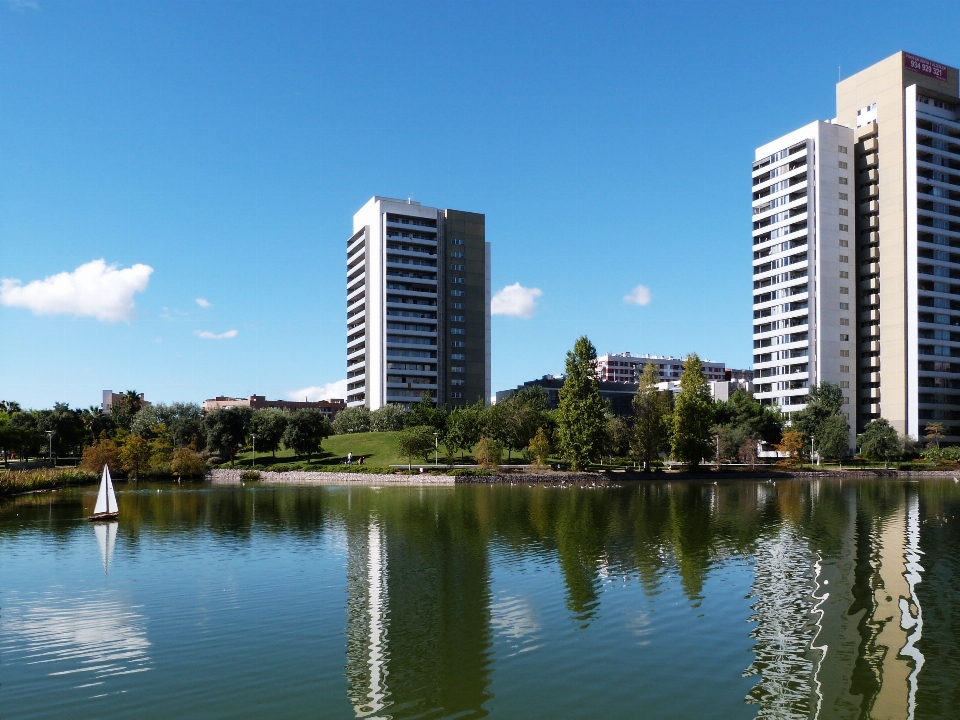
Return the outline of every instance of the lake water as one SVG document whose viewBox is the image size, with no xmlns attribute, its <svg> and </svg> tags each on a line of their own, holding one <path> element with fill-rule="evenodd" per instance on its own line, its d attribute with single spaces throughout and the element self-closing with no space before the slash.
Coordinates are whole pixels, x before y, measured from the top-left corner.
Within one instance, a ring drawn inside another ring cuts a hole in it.
<svg viewBox="0 0 960 720">
<path fill-rule="evenodd" d="M 919 481 L 652 483 L 599 489 L 514 486 L 402 487 L 242 487 L 118 485 L 121 521 L 115 526 L 89 524 L 95 488 L 19 497 L 0 503 L 0 718 L 23 718 L 779 718 L 959 718 L 960 710 L 960 486 L 949 479 Z"/>
</svg>

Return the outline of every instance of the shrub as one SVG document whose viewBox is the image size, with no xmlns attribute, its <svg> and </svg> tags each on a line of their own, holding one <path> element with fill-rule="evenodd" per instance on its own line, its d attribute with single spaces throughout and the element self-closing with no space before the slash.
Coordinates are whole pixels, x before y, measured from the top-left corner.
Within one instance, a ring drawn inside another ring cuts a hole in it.
<svg viewBox="0 0 960 720">
<path fill-rule="evenodd" d="M 170 464 L 170 470 L 172 474 L 185 477 L 199 477 L 205 474 L 207 467 L 207 463 L 199 453 L 189 448 L 175 450 Z"/>
<path fill-rule="evenodd" d="M 474 456 L 477 462 L 481 467 L 486 468 L 495 467 L 499 465 L 502 457 L 502 449 L 501 445 L 491 438 L 483 436 L 474 449 Z"/>
<path fill-rule="evenodd" d="M 376 432 L 385 432 L 402 430 L 405 426 L 406 417 L 408 413 L 402 406 L 396 405 L 385 405 L 370 413 L 370 425 L 372 430 Z"/>
<path fill-rule="evenodd" d="M 72 485 L 79 485 L 89 483 L 97 483 L 100 474 L 78 469 L 37 469 L 35 470 L 22 470 L 0 473 L 0 495 L 28 492 Z"/>
<path fill-rule="evenodd" d="M 363 406 L 346 408 L 338 412 L 332 424 L 333 432 L 339 435 L 343 434 L 369 432 L 371 428 L 371 412 L 367 407 Z"/>
<path fill-rule="evenodd" d="M 250 481 L 256 481 L 260 480 L 260 472 L 255 470 L 246 470 L 241 473 L 241 480 Z"/>
<path fill-rule="evenodd" d="M 80 467 L 90 472 L 101 473 L 104 465 L 108 465 L 115 471 L 120 470 L 120 460 L 119 449 L 116 443 L 112 440 L 104 438 L 97 441 L 91 446 L 84 448 Z"/>
<path fill-rule="evenodd" d="M 488 470 L 480 469 L 468 469 L 460 468 L 447 472 L 448 475 L 456 477 L 488 477 L 492 474 Z"/>
</svg>

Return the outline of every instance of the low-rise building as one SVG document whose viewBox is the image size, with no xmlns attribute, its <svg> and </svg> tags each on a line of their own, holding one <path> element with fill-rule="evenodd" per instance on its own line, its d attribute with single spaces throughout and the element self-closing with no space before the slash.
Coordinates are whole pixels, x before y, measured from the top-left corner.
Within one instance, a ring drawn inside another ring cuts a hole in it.
<svg viewBox="0 0 960 720">
<path fill-rule="evenodd" d="M 105 414 L 111 414 L 114 405 L 126 397 L 124 393 L 115 393 L 111 390 L 104 390 L 102 394 L 101 410 Z M 142 408 L 152 404 L 145 400 L 143 392 L 137 395 Z"/>
<path fill-rule="evenodd" d="M 600 356 L 596 359 L 599 380 L 610 382 L 637 383 L 646 365 L 652 363 L 658 367 L 661 381 L 680 378 L 685 358 L 645 354 L 635 355 L 630 352 L 608 353 Z M 725 364 L 701 359 L 704 373 L 708 381 L 721 381 L 727 379 Z"/>
<path fill-rule="evenodd" d="M 212 399 L 205 400 L 202 405 L 202 409 L 206 411 L 239 406 L 250 407 L 256 410 L 268 408 L 289 411 L 293 411 L 306 408 L 318 409 L 331 421 L 338 412 L 346 407 L 345 399 L 336 399 L 311 401 L 266 400 L 265 396 L 252 395 L 245 398 L 238 398 L 223 396 L 218 396 Z"/>
</svg>

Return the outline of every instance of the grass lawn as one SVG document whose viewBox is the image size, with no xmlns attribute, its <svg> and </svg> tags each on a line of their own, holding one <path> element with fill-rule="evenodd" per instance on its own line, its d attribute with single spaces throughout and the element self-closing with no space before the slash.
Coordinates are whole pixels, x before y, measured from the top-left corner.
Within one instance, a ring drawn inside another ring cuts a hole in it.
<svg viewBox="0 0 960 720">
<path fill-rule="evenodd" d="M 348 452 L 352 452 L 354 463 L 360 455 L 364 457 L 364 464 L 373 467 L 387 467 L 391 465 L 406 464 L 407 458 L 398 456 L 396 445 L 396 432 L 372 432 L 330 436 L 323 441 L 321 454 L 313 456 L 309 466 L 330 465 L 338 465 L 344 462 Z M 300 462 L 307 465 L 305 456 L 298 461 L 294 452 L 288 449 L 277 450 L 275 460 L 271 453 L 257 453 L 256 464 L 264 466 Z M 236 462 L 238 467 L 252 465 L 252 451 L 238 454 Z M 473 459 L 468 452 L 462 462 L 459 453 L 454 459 L 455 463 L 472 463 Z M 439 449 L 439 460 L 442 465 L 447 462 L 445 448 L 441 445 Z M 525 464 L 524 460 L 516 453 L 512 453 L 512 461 L 516 464 Z M 414 464 L 424 465 L 424 461 L 414 459 Z M 504 450 L 503 461 L 507 461 L 507 454 Z"/>
<path fill-rule="evenodd" d="M 396 453 L 396 432 L 373 432 L 331 436 L 323 441 L 321 453 L 313 456 L 310 465 L 337 465 L 345 461 L 348 451 L 353 453 L 354 463 L 361 454 L 364 458 L 364 465 L 383 467 L 404 462 Z M 257 452 L 257 465 L 267 466 L 278 463 L 306 462 L 305 455 L 299 462 L 293 450 L 281 449 L 276 452 L 276 459 L 269 453 Z M 237 455 L 237 465 L 252 465 L 252 451 Z"/>
</svg>

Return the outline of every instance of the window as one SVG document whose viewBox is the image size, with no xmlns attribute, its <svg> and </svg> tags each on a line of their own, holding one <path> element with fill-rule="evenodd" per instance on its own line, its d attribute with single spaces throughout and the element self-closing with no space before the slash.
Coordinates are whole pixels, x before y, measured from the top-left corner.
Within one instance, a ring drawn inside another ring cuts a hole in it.
<svg viewBox="0 0 960 720">
<path fill-rule="evenodd" d="M 463 366 L 451 366 L 451 372 L 456 373 L 465 373 L 465 367 Z"/>
<path fill-rule="evenodd" d="M 452 341 L 451 346 L 457 348 L 461 348 L 465 347 L 465 343 L 462 341 Z"/>
<path fill-rule="evenodd" d="M 453 309 L 457 309 L 461 310 L 464 309 L 464 304 L 460 302 L 452 302 L 450 305 L 452 310 Z"/>
<path fill-rule="evenodd" d="M 454 284 L 465 284 L 465 279 L 462 277 L 451 277 L 451 282 Z"/>
<path fill-rule="evenodd" d="M 450 397 L 457 399 L 462 399 L 463 397 L 463 393 L 461 392 L 452 392 Z"/>
<path fill-rule="evenodd" d="M 848 365 L 840 365 L 840 372 L 843 373 L 849 373 L 850 369 Z"/>
<path fill-rule="evenodd" d="M 847 318 L 841 318 L 839 322 L 841 326 L 842 325 L 848 326 L 849 324 L 849 319 Z"/>
<path fill-rule="evenodd" d="M 456 386 L 462 386 L 466 383 L 464 379 L 452 379 L 451 381 L 451 385 Z"/>
<path fill-rule="evenodd" d="M 846 287 L 840 287 L 839 290 L 840 294 L 849 294 L 849 289 Z"/>
<path fill-rule="evenodd" d="M 839 199 L 844 201 L 848 200 L 848 194 L 840 191 L 839 195 Z"/>
<path fill-rule="evenodd" d="M 849 303 L 845 302 L 841 302 L 839 303 L 841 311 L 842 310 L 848 310 L 849 308 Z"/>
<path fill-rule="evenodd" d="M 457 360 L 461 361 L 465 360 L 465 355 L 461 353 L 452 353 L 451 355 L 451 359 L 456 361 Z"/>
<path fill-rule="evenodd" d="M 838 260 L 842 263 L 848 263 L 849 261 L 849 257 L 845 255 L 840 255 Z"/>
<path fill-rule="evenodd" d="M 462 297 L 465 295 L 465 291 L 456 289 L 452 289 L 454 290 L 451 290 L 451 296 L 456 297 Z"/>
<path fill-rule="evenodd" d="M 840 381 L 839 386 L 842 388 L 849 388 L 849 381 Z"/>
<path fill-rule="evenodd" d="M 845 146 L 840 145 L 839 147 L 838 145 L 838 152 L 842 154 L 847 154 L 847 147 Z"/>
<path fill-rule="evenodd" d="M 840 177 L 839 180 L 839 184 L 843 185 L 847 185 L 849 183 L 848 182 L 847 178 L 844 177 Z"/>
<path fill-rule="evenodd" d="M 843 357 L 849 357 L 849 350 L 840 350 L 840 356 Z"/>
<path fill-rule="evenodd" d="M 462 264 L 452 264 L 451 266 L 451 270 L 458 271 L 464 271 L 466 267 Z"/>
<path fill-rule="evenodd" d="M 849 241 L 847 240 L 842 239 L 840 240 L 839 241 L 839 246 L 844 247 L 849 247 Z"/>
<path fill-rule="evenodd" d="M 460 315 L 452 315 L 451 317 L 451 321 L 454 322 L 465 322 L 464 316 Z"/>
<path fill-rule="evenodd" d="M 840 336 L 840 341 L 849 341 L 849 334 L 845 334 L 841 333 Z"/>
<path fill-rule="evenodd" d="M 849 230 L 848 225 L 844 224 L 840 223 L 842 224 L 839 224 L 839 230 L 845 232 Z"/>
<path fill-rule="evenodd" d="M 841 169 L 846 169 L 848 168 L 848 164 L 844 161 L 839 161 L 838 166 Z"/>
<path fill-rule="evenodd" d="M 459 251 L 452 251 L 451 253 L 451 257 L 454 258 L 464 258 L 464 253 Z"/>
<path fill-rule="evenodd" d="M 464 335 L 465 333 L 465 329 L 463 328 L 451 328 L 450 333 L 456 335 Z"/>
<path fill-rule="evenodd" d="M 464 246 L 464 241 L 460 239 L 452 239 L 451 242 L 454 245 L 460 246 Z"/>
<path fill-rule="evenodd" d="M 847 271 L 840 271 L 838 276 L 842 279 L 848 279 L 849 277 L 849 272 Z"/>
<path fill-rule="evenodd" d="M 934 324 L 951 324 L 951 319 L 949 315 L 943 314 L 934 314 Z"/>
<path fill-rule="evenodd" d="M 839 215 L 843 216 L 847 216 L 849 215 L 849 211 L 845 208 L 840 208 L 838 212 L 839 212 Z"/>
</svg>

